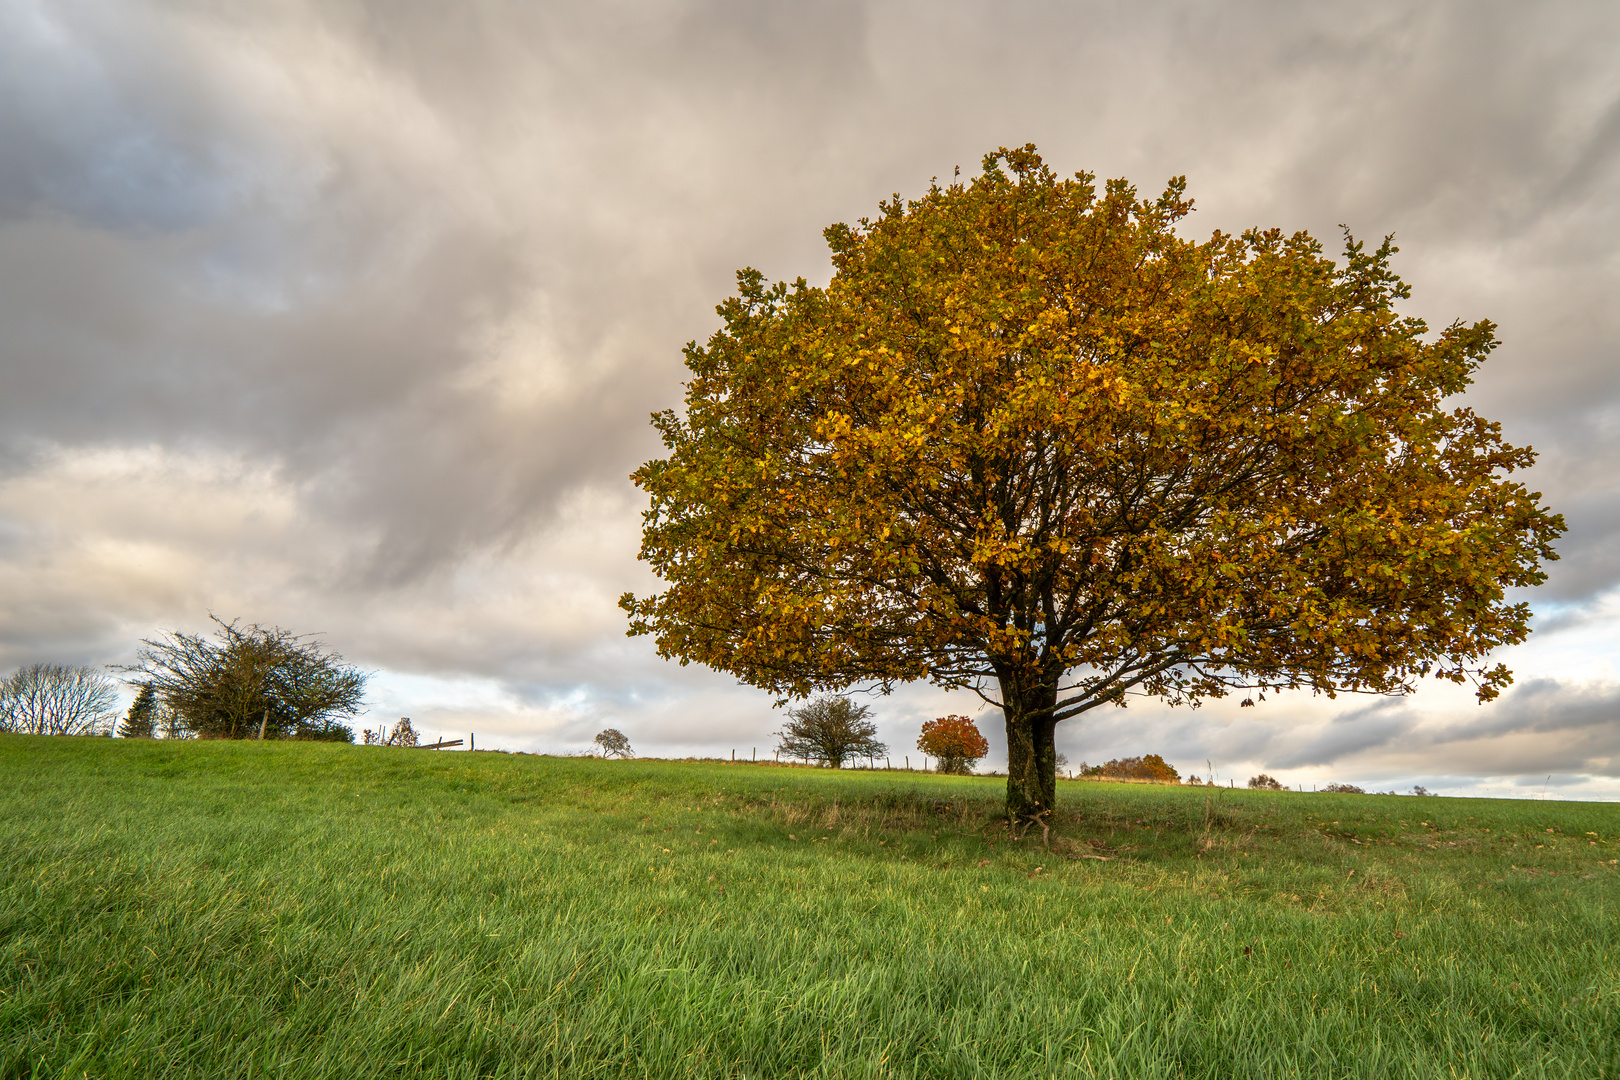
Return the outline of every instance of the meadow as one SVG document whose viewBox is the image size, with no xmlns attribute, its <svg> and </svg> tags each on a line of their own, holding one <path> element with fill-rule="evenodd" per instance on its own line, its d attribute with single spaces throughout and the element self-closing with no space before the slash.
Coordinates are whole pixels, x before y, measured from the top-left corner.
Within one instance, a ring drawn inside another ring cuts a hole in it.
<svg viewBox="0 0 1620 1080">
<path fill-rule="evenodd" d="M 1615 805 L 1063 783 L 1051 831 L 1009 829 L 1000 816 L 1002 779 L 652 761 L 609 761 L 311 744 L 0 737 L 0 1077 L 1620 1077 L 1620 810 Z"/>
</svg>

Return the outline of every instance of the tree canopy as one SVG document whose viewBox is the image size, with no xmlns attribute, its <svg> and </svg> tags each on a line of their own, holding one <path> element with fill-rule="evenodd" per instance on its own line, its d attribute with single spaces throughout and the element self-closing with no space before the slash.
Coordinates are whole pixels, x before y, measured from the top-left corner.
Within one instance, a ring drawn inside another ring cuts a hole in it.
<svg viewBox="0 0 1620 1080">
<path fill-rule="evenodd" d="M 650 497 L 640 554 L 666 583 L 657 595 L 624 597 L 632 634 L 652 634 L 662 655 L 707 664 L 785 696 L 914 680 L 970 689 L 1003 710 L 1009 739 L 1009 810 L 1026 818 L 1050 809 L 1055 790 L 1054 724 L 1140 693 L 1187 705 L 1236 691 L 1407 692 L 1425 675 L 1473 684 L 1486 701 L 1512 678 L 1489 654 L 1528 635 L 1529 608 L 1505 590 L 1538 584 L 1563 521 L 1509 475 L 1535 458 L 1467 407 L 1446 407 L 1497 344 L 1490 321 L 1431 328 L 1394 307 L 1410 293 L 1391 267 L 1392 241 L 1370 249 L 1348 236 L 1337 264 L 1309 234 L 1256 229 L 1193 243 L 1175 232 L 1192 207 L 1182 178 L 1145 200 L 1125 180 L 1059 179 L 1030 146 L 987 155 L 981 176 L 881 203 L 877 218 L 826 229 L 835 273 L 827 287 L 770 282 L 746 269 L 709 342 L 688 344 L 685 408 L 653 416 L 668 453 L 633 474 Z"/>
<path fill-rule="evenodd" d="M 350 666 L 315 639 L 276 627 L 246 626 L 212 617 L 218 629 L 214 637 L 176 631 L 155 639 L 143 639 L 137 663 L 125 669 L 137 673 L 190 732 L 203 738 L 287 738 L 353 740 L 352 730 L 340 721 L 360 710 L 368 675 Z"/>
</svg>

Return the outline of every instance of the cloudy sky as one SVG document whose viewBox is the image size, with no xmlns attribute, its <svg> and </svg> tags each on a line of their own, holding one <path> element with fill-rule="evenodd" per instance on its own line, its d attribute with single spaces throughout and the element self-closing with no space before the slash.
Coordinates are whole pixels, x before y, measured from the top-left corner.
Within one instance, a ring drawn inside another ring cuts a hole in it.
<svg viewBox="0 0 1620 1080">
<path fill-rule="evenodd" d="M 1491 317 L 1505 340 L 1468 401 L 1542 456 L 1529 481 L 1571 525 L 1548 584 L 1527 596 L 1539 615 L 1531 642 L 1503 654 L 1519 682 L 1491 706 L 1436 686 L 1401 701 L 1284 697 L 1247 711 L 1219 702 L 1194 712 L 1139 705 L 1063 725 L 1059 745 L 1075 761 L 1158 751 L 1183 769 L 1243 780 L 1261 768 L 1294 785 L 1326 782 L 1569 798 L 1620 798 L 1620 68 L 1620 6 L 1610 3 L 1080 3 L 449 2 L 0 0 L 0 669 L 30 662 L 119 663 L 159 629 L 204 629 L 209 613 L 313 632 L 375 675 L 369 724 L 407 714 L 430 733 L 478 732 L 480 745 L 571 752 L 614 725 L 644 754 L 767 752 L 780 719 L 766 696 L 713 672 L 659 662 L 644 639 L 627 640 L 617 595 L 654 586 L 635 558 L 641 501 L 625 475 L 659 450 L 646 416 L 680 402 L 683 342 L 708 336 L 738 267 L 824 282 L 830 270 L 820 233 L 1004 146 L 1034 141 L 1055 169 L 1127 177 L 1149 191 L 1184 173 L 1198 207 L 1183 233 L 1260 226 L 1397 236 L 1412 312 L 1438 324 Z M 976 699 L 917 687 L 873 703 L 896 757 L 909 751 L 922 720 L 949 711 L 981 713 Z"/>
</svg>

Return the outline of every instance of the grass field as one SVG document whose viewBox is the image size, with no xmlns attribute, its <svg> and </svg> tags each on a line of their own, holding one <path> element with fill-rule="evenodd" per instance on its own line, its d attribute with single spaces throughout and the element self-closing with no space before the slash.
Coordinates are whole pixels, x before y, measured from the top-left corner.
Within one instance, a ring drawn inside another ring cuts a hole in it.
<svg viewBox="0 0 1620 1080">
<path fill-rule="evenodd" d="M 1060 785 L 1063 805 L 1050 837 L 1011 834 L 996 817 L 1004 781 L 914 774 L 429 752 L 316 744 L 191 743 L 0 736 L 0 1076 L 533 1077 L 1618 1077 L 1620 1064 L 1620 808 L 1603 804 L 1250 792 L 1080 783 Z"/>
</svg>

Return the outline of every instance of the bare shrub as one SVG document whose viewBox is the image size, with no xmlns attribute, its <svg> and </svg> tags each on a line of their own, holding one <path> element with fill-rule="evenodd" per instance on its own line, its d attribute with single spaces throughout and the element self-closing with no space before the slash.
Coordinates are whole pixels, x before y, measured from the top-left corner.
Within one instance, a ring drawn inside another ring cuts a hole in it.
<svg viewBox="0 0 1620 1080">
<path fill-rule="evenodd" d="M 1257 776 L 1250 778 L 1247 784 L 1248 788 L 1256 790 L 1268 790 L 1277 791 L 1284 790 L 1284 786 L 1274 778 L 1267 774 L 1262 773 Z"/>
<path fill-rule="evenodd" d="M 196 737 L 196 733 L 186 724 L 184 718 L 173 708 L 162 702 L 160 697 L 155 728 L 161 737 L 167 739 L 191 739 Z"/>
<path fill-rule="evenodd" d="M 1365 794 L 1365 790 L 1353 784 L 1343 783 L 1331 783 L 1321 788 L 1320 792 L 1328 793 Z"/>
<path fill-rule="evenodd" d="M 381 737 L 380 741 L 382 745 L 405 747 L 416 747 L 419 741 L 417 733 L 412 726 L 409 717 L 404 717 L 395 725 L 392 731 Z"/>
</svg>

